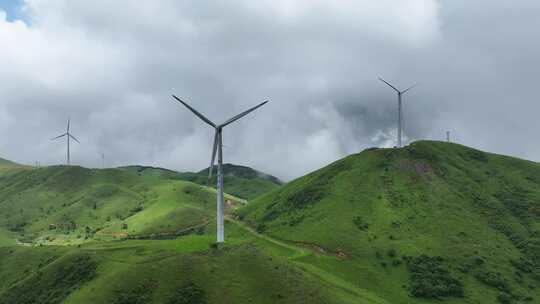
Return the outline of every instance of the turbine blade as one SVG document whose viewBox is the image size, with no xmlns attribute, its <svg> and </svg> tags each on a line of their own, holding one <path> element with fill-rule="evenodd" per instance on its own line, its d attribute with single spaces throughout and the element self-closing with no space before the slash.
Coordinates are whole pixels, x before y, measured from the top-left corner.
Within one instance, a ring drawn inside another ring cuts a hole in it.
<svg viewBox="0 0 540 304">
<path fill-rule="evenodd" d="M 80 143 L 80 141 L 72 135 L 68 133 L 69 138 L 70 137 L 77 142 Z"/>
<path fill-rule="evenodd" d="M 68 117 L 67 129 L 67 133 L 69 133 L 70 125 L 70 118 Z"/>
<path fill-rule="evenodd" d="M 217 150 L 218 140 L 218 130 L 216 129 L 214 140 L 214 144 L 213 145 L 211 161 L 209 169 L 208 184 L 210 185 L 211 180 L 213 171 L 213 167 L 215 160 Z"/>
<path fill-rule="evenodd" d="M 397 92 L 400 93 L 400 91 L 395 87 L 383 79 L 384 78 L 379 77 L 379 80 L 383 82 L 389 86 Z"/>
<path fill-rule="evenodd" d="M 197 116 L 202 120 L 208 124 L 215 128 L 216 126 L 216 125 L 203 115 L 199 112 L 180 99 L 174 95 L 172 95 L 172 97 L 181 103 Z"/>
<path fill-rule="evenodd" d="M 229 124 L 239 119 L 253 111 L 260 107 L 269 102 L 268 100 L 261 103 L 260 104 L 249 109 L 231 118 L 219 126 L 220 128 L 224 127 Z"/>
<path fill-rule="evenodd" d="M 50 139 L 53 140 L 63 137 L 67 135 L 67 133 L 64 133 L 64 134 L 57 136 L 53 138 Z"/>
<path fill-rule="evenodd" d="M 401 91 L 402 94 L 405 93 L 410 90 L 418 86 L 420 84 L 418 83 L 417 83 L 412 86 L 408 88 L 402 92 Z"/>
</svg>

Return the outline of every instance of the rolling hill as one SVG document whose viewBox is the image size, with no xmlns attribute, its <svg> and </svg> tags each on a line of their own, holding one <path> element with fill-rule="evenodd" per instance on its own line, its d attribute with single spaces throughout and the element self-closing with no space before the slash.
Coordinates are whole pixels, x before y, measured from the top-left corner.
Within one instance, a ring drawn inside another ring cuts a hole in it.
<svg viewBox="0 0 540 304">
<path fill-rule="evenodd" d="M 313 253 L 265 239 L 235 221 L 228 221 L 226 227 L 227 245 L 214 246 L 215 222 L 215 190 L 186 181 L 164 178 L 158 174 L 139 174 L 130 170 L 118 169 L 97 170 L 73 166 L 54 166 L 41 168 L 22 167 L 0 174 L 0 303 L 258 303 L 295 303 L 305 299 L 317 303 L 327 303 L 339 298 L 344 303 L 352 303 L 355 298 L 334 283 L 319 279 L 320 272 L 309 272 L 292 263 L 291 259 Z M 244 202 L 227 194 L 231 209 Z"/>
<path fill-rule="evenodd" d="M 401 149 L 370 149 L 344 158 L 328 166 L 257 196 L 248 202 L 227 194 L 226 244 L 215 245 L 215 189 L 205 186 L 207 172 L 192 173 L 192 182 L 178 178 L 178 173 L 161 168 L 138 167 L 101 170 L 61 166 L 38 168 L 15 166 L 0 172 L 0 303 L 339 303 L 394 304 L 424 303 L 536 303 L 540 298 L 540 164 L 488 153 L 449 143 L 422 141 Z M 234 177 L 249 179 L 261 177 L 240 169 Z"/>
<path fill-rule="evenodd" d="M 423 303 L 431 299 L 443 299 L 449 303 L 500 303 L 540 301 L 540 164 L 508 157 L 486 153 L 459 145 L 439 142 L 421 141 L 402 149 L 370 149 L 358 154 L 352 155 L 294 181 L 257 199 L 247 206 L 236 211 L 238 217 L 265 235 L 293 244 L 318 248 L 322 251 L 340 256 L 342 260 L 322 261 L 312 258 L 306 260 L 376 294 L 392 303 Z"/>
<path fill-rule="evenodd" d="M 0 176 L 0 227 L 18 236 L 20 242 L 69 243 L 82 243 L 85 239 L 125 235 L 139 235 L 179 231 L 200 223 L 211 216 L 210 209 L 205 207 L 213 205 L 212 194 L 204 189 L 187 182 L 177 181 L 168 181 L 156 178 L 142 178 L 134 174 L 114 169 L 103 170 L 89 169 L 73 166 L 55 166 L 36 169 L 14 171 Z"/>
</svg>

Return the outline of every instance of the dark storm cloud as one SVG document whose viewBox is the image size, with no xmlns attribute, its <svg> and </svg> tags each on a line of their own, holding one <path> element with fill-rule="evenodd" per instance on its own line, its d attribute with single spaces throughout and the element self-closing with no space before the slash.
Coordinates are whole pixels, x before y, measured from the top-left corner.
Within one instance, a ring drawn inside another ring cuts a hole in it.
<svg viewBox="0 0 540 304">
<path fill-rule="evenodd" d="M 2 156 L 24 163 L 58 163 L 63 160 L 65 147 L 62 142 L 50 142 L 49 138 L 63 132 L 68 115 L 73 119 L 73 132 L 83 143 L 74 147 L 73 158 L 76 163 L 88 166 L 99 166 L 101 152 L 106 153 L 108 165 L 147 164 L 182 170 L 196 170 L 208 164 L 213 131 L 171 98 L 170 94 L 178 94 L 215 121 L 220 122 L 265 99 L 272 102 L 227 128 L 224 134 L 226 161 L 250 165 L 286 179 L 300 175 L 346 155 L 371 146 L 390 146 L 395 145 L 396 95 L 376 78 L 382 76 L 403 89 L 417 81 L 421 84 L 405 96 L 405 135 L 410 140 L 426 138 L 443 139 L 445 130 L 451 130 L 454 138 L 462 143 L 489 150 L 539 160 L 540 145 L 533 139 L 540 123 L 535 117 L 540 107 L 536 101 L 535 82 L 537 78 L 539 42 L 534 38 L 540 22 L 535 14 L 540 8 L 536 1 L 450 1 L 415 0 L 397 4 L 393 1 L 234 1 L 214 1 L 211 5 L 195 1 L 94 1 L 30 0 L 23 9 L 30 24 L 0 20 L 0 82 L 0 147 Z"/>
</svg>

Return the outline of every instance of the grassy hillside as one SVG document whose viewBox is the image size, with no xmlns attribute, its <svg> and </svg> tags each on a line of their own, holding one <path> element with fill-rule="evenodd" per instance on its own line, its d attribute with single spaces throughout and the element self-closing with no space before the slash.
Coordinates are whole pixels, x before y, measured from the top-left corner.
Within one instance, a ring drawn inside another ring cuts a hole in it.
<svg viewBox="0 0 540 304">
<path fill-rule="evenodd" d="M 215 232 L 215 193 L 213 189 L 185 181 L 166 179 L 153 174 L 147 175 L 120 169 L 94 170 L 77 167 L 56 166 L 52 167 L 11 171 L 0 175 L 0 303 L 276 303 L 296 303 L 303 301 L 314 303 L 354 303 L 358 297 L 369 299 L 369 303 L 383 303 L 368 292 L 352 287 L 322 270 L 295 261 L 317 253 L 266 239 L 233 220 L 226 222 L 227 245 L 218 248 L 214 246 Z"/>
<path fill-rule="evenodd" d="M 211 188 L 174 177 L 175 172 L 157 168 L 92 170 L 79 167 L 57 166 L 37 169 L 17 166 L 0 173 L 0 303 L 329 303 L 402 304 L 417 303 L 536 303 L 540 298 L 540 164 L 486 153 L 458 145 L 438 142 L 418 142 L 402 149 L 371 149 L 348 157 L 260 196 L 247 204 L 229 195 L 232 205 L 227 206 L 226 245 L 215 246 L 215 191 Z"/>
<path fill-rule="evenodd" d="M 224 188 L 226 192 L 235 196 L 248 200 L 252 199 L 262 194 L 278 188 L 282 183 L 278 178 L 258 171 L 248 167 L 230 164 L 223 164 L 224 184 Z M 215 187 L 216 181 L 216 174 L 217 167 L 214 168 L 214 178 L 208 183 L 208 168 L 197 172 L 177 172 L 161 168 L 142 166 L 129 166 L 127 167 L 122 167 L 122 169 L 137 173 L 138 175 L 151 176 L 167 179 L 176 179 L 188 181 L 201 185 Z"/>
<path fill-rule="evenodd" d="M 214 200 L 212 192 L 188 182 L 163 180 L 158 178 L 144 177 L 118 169 L 99 170 L 77 167 L 56 166 L 30 170 L 21 170 L 0 175 L 0 229 L 6 230 L 17 237 L 21 242 L 56 243 L 80 243 L 85 241 L 107 239 L 125 236 L 136 237 L 159 232 L 173 234 L 184 229 L 206 223 L 213 215 L 211 208 Z"/>
<path fill-rule="evenodd" d="M 0 173 L 5 173 L 13 171 L 26 169 L 30 169 L 31 167 L 18 164 L 14 162 L 1 158 L 0 159 Z"/>
<path fill-rule="evenodd" d="M 516 303 L 540 301 L 540 164 L 482 152 L 455 144 L 422 141 L 401 149 L 371 149 L 345 158 L 288 184 L 259 198 L 236 212 L 239 217 L 263 234 L 294 244 L 315 248 L 342 258 L 338 260 L 323 261 L 309 256 L 306 261 L 333 273 L 347 281 L 373 292 L 391 303 L 422 303 L 442 298 L 448 303 Z"/>
</svg>

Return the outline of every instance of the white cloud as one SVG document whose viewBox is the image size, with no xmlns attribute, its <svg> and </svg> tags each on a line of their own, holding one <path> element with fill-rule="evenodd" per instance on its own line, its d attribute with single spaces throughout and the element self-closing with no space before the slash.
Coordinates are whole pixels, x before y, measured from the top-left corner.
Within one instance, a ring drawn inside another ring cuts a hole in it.
<svg viewBox="0 0 540 304">
<path fill-rule="evenodd" d="M 520 140 L 529 139 L 536 128 L 534 94 L 522 81 L 523 75 L 533 76 L 539 47 L 535 40 L 515 34 L 538 26 L 538 19 L 528 14 L 512 15 L 495 26 L 504 28 L 501 37 L 491 31 L 490 22 L 508 7 L 491 3 L 480 10 L 472 3 L 461 0 L 450 3 L 427 0 L 395 1 L 346 0 L 342 1 L 303 0 L 293 1 L 215 1 L 210 4 L 197 1 L 107 1 L 27 0 L 24 9 L 30 22 L 8 22 L 0 10 L 0 147 L 2 156 L 26 163 L 60 163 L 65 158 L 62 143 L 51 143 L 48 139 L 63 129 L 68 116 L 73 117 L 73 127 L 83 144 L 74 148 L 73 159 L 79 164 L 100 166 L 99 152 L 105 152 L 110 164 L 142 163 L 182 170 L 202 168 L 208 163 L 212 131 L 169 97 L 171 93 L 179 94 L 214 120 L 221 121 L 266 98 L 272 99 L 270 104 L 228 128 L 225 133 L 227 161 L 248 164 L 285 178 L 295 177 L 350 153 L 375 145 L 391 145 L 395 128 L 395 96 L 376 80 L 383 75 L 402 87 L 418 80 L 422 85 L 405 99 L 406 133 L 411 139 L 434 136 L 442 130 L 455 129 L 464 142 L 484 148 L 533 157 L 540 149 L 537 144 L 519 145 Z M 485 126 L 496 119 L 501 122 L 498 131 L 507 135 L 503 141 Z M 503 108 L 513 102 L 520 105 L 514 108 L 517 117 L 508 117 Z M 539 5 L 524 0 L 522 9 L 530 11 Z M 513 125 L 523 136 L 516 136 L 508 125 Z M 484 115 L 487 103 L 492 105 L 489 116 Z M 491 90 L 494 85 L 502 85 L 498 92 Z"/>
</svg>

